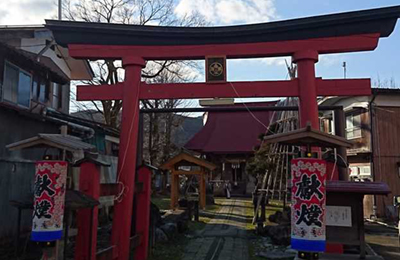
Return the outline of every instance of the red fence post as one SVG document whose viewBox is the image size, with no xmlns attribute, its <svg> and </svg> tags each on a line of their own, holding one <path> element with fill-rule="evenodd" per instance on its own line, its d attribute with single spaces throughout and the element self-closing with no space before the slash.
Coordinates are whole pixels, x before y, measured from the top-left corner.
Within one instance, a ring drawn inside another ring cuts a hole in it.
<svg viewBox="0 0 400 260">
<path fill-rule="evenodd" d="M 98 221 L 98 206 L 96 206 L 92 209 L 82 209 L 78 210 L 78 214 L 77 218 L 78 224 L 78 234 L 76 239 L 75 260 L 96 260 L 97 231 Z M 97 200 L 99 199 L 100 195 L 100 167 L 92 162 L 83 162 L 80 166 L 79 186 L 79 190 L 87 195 L 92 197 Z"/>
<path fill-rule="evenodd" d="M 136 233 L 141 235 L 141 241 L 140 246 L 136 248 L 135 253 L 135 260 L 146 260 L 148 256 L 149 235 L 150 213 L 150 207 L 151 185 L 151 175 L 152 173 L 150 169 L 146 167 L 141 167 L 138 172 L 137 181 L 143 183 L 143 190 L 139 193 L 136 194 L 136 203 L 137 209 L 135 213 L 136 215 Z"/>
</svg>

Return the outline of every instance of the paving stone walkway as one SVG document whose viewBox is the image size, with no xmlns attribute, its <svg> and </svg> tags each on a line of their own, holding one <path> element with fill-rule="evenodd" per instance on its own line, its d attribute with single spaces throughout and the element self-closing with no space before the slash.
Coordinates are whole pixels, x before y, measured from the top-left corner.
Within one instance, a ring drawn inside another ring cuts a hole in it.
<svg viewBox="0 0 400 260">
<path fill-rule="evenodd" d="M 238 259 L 243 260 L 248 260 L 248 249 L 246 227 L 247 220 L 246 215 L 246 203 L 244 199 L 236 198 L 222 200 L 222 207 L 214 217 L 199 234 L 196 235 L 188 244 L 185 249 L 183 260 L 234 260 Z"/>
<path fill-rule="evenodd" d="M 382 256 L 386 260 L 400 260 L 400 244 L 398 236 L 398 231 L 394 229 L 387 227 L 374 223 L 366 222 L 365 224 L 366 236 L 366 240 L 369 245 L 376 253 Z"/>
</svg>

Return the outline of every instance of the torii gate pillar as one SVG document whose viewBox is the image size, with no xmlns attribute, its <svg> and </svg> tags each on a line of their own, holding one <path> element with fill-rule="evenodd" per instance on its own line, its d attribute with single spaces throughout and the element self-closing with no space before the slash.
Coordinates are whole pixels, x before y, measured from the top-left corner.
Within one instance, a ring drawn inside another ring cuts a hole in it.
<svg viewBox="0 0 400 260">
<path fill-rule="evenodd" d="M 318 111 L 316 82 L 315 73 L 315 63 L 318 62 L 318 52 L 314 50 L 308 50 L 304 51 L 299 51 L 294 53 L 293 58 L 293 62 L 297 64 L 298 74 L 298 82 L 299 94 L 299 108 L 300 126 L 301 128 L 306 127 L 308 121 L 311 123 L 312 128 L 319 129 Z"/>
<path fill-rule="evenodd" d="M 145 62 L 142 58 L 136 57 L 127 57 L 122 60 L 125 71 L 125 80 L 122 98 L 124 106 L 122 112 L 122 124 L 121 129 L 117 178 L 118 184 L 121 185 L 120 190 L 122 196 L 115 202 L 112 235 L 112 244 L 118 247 L 113 252 L 118 255 L 113 255 L 113 259 L 129 259 L 131 229 L 132 221 L 131 217 L 133 206 L 133 200 L 135 184 L 136 160 L 137 146 L 139 123 L 139 90 L 141 78 L 141 70 L 145 66 Z"/>
</svg>

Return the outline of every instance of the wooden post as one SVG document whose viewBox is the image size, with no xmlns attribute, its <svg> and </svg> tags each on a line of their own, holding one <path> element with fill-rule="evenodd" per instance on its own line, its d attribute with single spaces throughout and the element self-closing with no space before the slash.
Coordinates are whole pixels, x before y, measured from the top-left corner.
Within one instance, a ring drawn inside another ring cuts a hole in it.
<svg viewBox="0 0 400 260">
<path fill-rule="evenodd" d="M 345 131 L 345 123 L 346 125 L 345 118 L 345 114 L 342 108 L 334 111 L 335 134 L 335 135 L 346 138 Z M 346 181 L 350 180 L 349 179 L 349 175 L 348 174 L 347 167 L 342 167 L 338 166 L 339 180 Z M 342 158 L 338 158 L 338 160 L 343 159 L 347 164 L 347 151 L 345 147 L 341 147 L 337 148 L 337 154 Z"/>
<path fill-rule="evenodd" d="M 142 235 L 141 243 L 135 251 L 135 260 L 146 260 L 148 255 L 149 235 L 150 213 L 150 207 L 151 185 L 151 175 L 152 173 L 150 169 L 146 167 L 141 167 L 138 172 L 137 181 L 143 183 L 143 191 L 135 195 L 137 196 L 136 200 L 137 201 L 136 208 L 136 233 Z"/>
<path fill-rule="evenodd" d="M 129 56 L 123 58 L 123 65 L 125 69 L 125 79 L 122 98 L 124 106 L 122 110 L 122 125 L 121 129 L 119 153 L 117 179 L 123 193 L 115 202 L 114 209 L 113 225 L 111 241 L 115 248 L 113 253 L 113 257 L 119 260 L 128 260 L 130 252 L 130 241 L 132 221 L 133 205 L 133 198 L 135 190 L 135 178 L 137 154 L 137 147 L 139 124 L 139 90 L 141 78 L 141 69 L 145 66 L 145 62 L 142 58 Z"/>
<path fill-rule="evenodd" d="M 365 259 L 366 257 L 366 253 L 365 236 L 364 217 L 363 205 L 363 201 L 364 195 L 358 195 L 361 197 L 356 201 L 358 202 L 357 209 L 358 212 L 357 213 L 359 229 L 360 251 L 360 259 Z"/>
<path fill-rule="evenodd" d="M 176 171 L 172 170 L 171 173 L 171 209 L 176 209 L 177 201 L 178 203 L 179 189 L 179 175 L 174 172 Z"/>
<path fill-rule="evenodd" d="M 200 192 L 199 196 L 200 206 L 202 209 L 205 209 L 206 203 L 206 195 L 205 178 L 205 173 L 204 169 L 202 169 L 202 173 L 200 175 Z"/>
<path fill-rule="evenodd" d="M 300 127 L 306 127 L 309 121 L 313 129 L 319 129 L 318 109 L 317 98 L 317 92 L 315 74 L 315 64 L 318 60 L 318 52 L 313 50 L 308 50 L 304 51 L 299 51 L 293 54 L 293 62 L 297 64 L 298 71 L 299 93 L 299 107 Z"/>
<path fill-rule="evenodd" d="M 98 206 L 94 206 L 93 212 L 92 209 L 82 209 L 78 210 L 77 222 L 78 226 L 78 234 L 76 243 L 75 256 L 75 260 L 96 260 L 97 229 L 98 223 Z M 79 188 L 82 192 L 98 200 L 100 196 L 100 167 L 92 162 L 85 162 L 80 165 Z"/>
<path fill-rule="evenodd" d="M 170 186 L 170 208 L 173 210 L 175 206 L 174 202 L 175 192 L 175 175 L 173 170 L 171 171 Z"/>
</svg>

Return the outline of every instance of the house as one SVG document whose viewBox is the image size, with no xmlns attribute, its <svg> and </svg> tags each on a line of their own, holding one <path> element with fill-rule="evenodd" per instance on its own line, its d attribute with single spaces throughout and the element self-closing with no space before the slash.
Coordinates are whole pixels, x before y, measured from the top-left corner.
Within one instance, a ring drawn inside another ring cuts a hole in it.
<svg viewBox="0 0 400 260">
<path fill-rule="evenodd" d="M 354 142 L 355 146 L 347 150 L 347 155 L 349 167 L 349 179 L 356 181 L 375 181 L 384 182 L 388 184 L 391 190 L 392 194 L 386 197 L 382 196 L 377 197 L 367 196 L 364 200 L 365 216 L 369 217 L 373 215 L 380 217 L 392 217 L 396 215 L 396 211 L 393 206 L 393 195 L 400 195 L 400 89 L 394 89 L 372 88 L 372 96 L 350 97 L 326 97 L 319 102 L 319 105 L 328 105 L 343 106 L 346 118 L 346 138 Z M 329 111 L 325 111 L 322 116 L 321 121 L 321 127 L 326 132 L 334 134 L 334 121 L 333 112 Z"/>
<path fill-rule="evenodd" d="M 211 181 L 229 182 L 232 189 L 232 194 L 251 194 L 254 189 L 255 178 L 247 174 L 246 167 L 248 160 L 254 156 L 255 147 L 260 146 L 260 135 L 265 134 L 266 128 L 270 123 L 273 113 L 268 111 L 255 111 L 251 113 L 247 111 L 235 112 L 220 112 L 212 111 L 204 114 L 204 127 L 191 139 L 184 145 L 185 149 L 197 152 L 207 160 L 217 165 L 211 177 Z M 270 106 L 274 106 L 277 102 L 259 102 L 257 103 L 235 104 L 231 107 Z M 218 185 L 218 189 L 213 188 L 215 194 L 223 192 L 223 185 Z"/>
<path fill-rule="evenodd" d="M 86 142 L 94 144 L 99 152 L 104 155 L 110 155 L 118 153 L 118 146 L 111 150 L 107 137 L 115 142 L 118 142 L 119 131 L 91 121 L 73 117 L 69 115 L 70 91 L 70 80 L 89 80 L 94 76 L 87 61 L 75 60 L 68 56 L 68 52 L 54 43 L 51 32 L 42 26 L 22 27 L 7 27 L 0 27 L 0 170 L 0 209 L 2 213 L 0 219 L 0 241 L 14 237 L 17 224 L 17 209 L 10 206 L 10 200 L 23 200 L 33 189 L 34 166 L 36 161 L 42 159 L 45 154 L 56 154 L 49 150 L 40 148 L 12 151 L 6 149 L 6 145 L 22 140 L 36 136 L 40 133 L 49 134 L 59 134 L 61 126 L 68 125 L 68 134 L 79 137 Z M 31 212 L 23 212 L 21 225 L 23 230 L 28 231 L 31 225 Z M 114 176 L 108 176 L 110 180 Z"/>
</svg>

